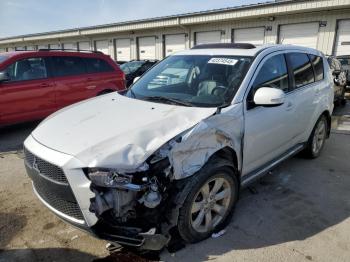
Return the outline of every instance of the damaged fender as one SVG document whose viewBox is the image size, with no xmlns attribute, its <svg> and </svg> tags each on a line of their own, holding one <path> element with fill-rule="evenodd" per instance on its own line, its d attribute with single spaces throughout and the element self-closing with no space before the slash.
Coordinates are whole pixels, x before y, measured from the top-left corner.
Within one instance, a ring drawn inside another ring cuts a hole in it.
<svg viewBox="0 0 350 262">
<path fill-rule="evenodd" d="M 236 114 L 236 110 L 242 110 L 242 104 L 236 104 L 225 109 L 225 112 L 219 113 L 201 121 L 193 128 L 182 136 L 182 139 L 180 143 L 175 143 L 169 153 L 169 159 L 174 171 L 173 175 L 176 180 L 185 178 L 191 176 L 201 168 L 215 152 L 226 147 L 232 148 L 237 154 L 238 165 L 237 169 L 240 170 L 241 156 L 241 144 L 243 133 L 243 116 L 236 117 L 243 114 Z"/>
</svg>

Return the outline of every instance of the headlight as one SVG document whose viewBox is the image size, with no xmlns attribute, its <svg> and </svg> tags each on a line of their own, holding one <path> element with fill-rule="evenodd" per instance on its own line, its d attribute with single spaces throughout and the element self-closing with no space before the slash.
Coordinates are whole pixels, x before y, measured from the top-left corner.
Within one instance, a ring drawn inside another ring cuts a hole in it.
<svg viewBox="0 0 350 262">
<path fill-rule="evenodd" d="M 132 179 L 132 175 L 118 174 L 116 171 L 112 170 L 108 170 L 104 169 L 100 170 L 96 169 L 89 169 L 88 172 L 88 176 L 92 183 L 97 186 L 106 187 L 116 187 L 127 184 L 131 183 Z"/>
</svg>

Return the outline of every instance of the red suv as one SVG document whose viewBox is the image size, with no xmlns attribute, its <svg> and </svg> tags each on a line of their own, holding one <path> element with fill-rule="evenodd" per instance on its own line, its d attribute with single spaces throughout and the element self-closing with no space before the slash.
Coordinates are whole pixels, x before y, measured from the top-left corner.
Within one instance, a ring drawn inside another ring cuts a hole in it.
<svg viewBox="0 0 350 262">
<path fill-rule="evenodd" d="M 125 76 L 118 66 L 110 57 L 105 55 L 100 52 L 81 52 L 40 50 L 38 51 L 28 51 L 12 52 L 0 54 L 0 126 L 8 125 L 28 121 L 42 119 L 59 109 L 79 101 L 99 95 L 114 91 L 121 91 L 125 89 Z"/>
</svg>

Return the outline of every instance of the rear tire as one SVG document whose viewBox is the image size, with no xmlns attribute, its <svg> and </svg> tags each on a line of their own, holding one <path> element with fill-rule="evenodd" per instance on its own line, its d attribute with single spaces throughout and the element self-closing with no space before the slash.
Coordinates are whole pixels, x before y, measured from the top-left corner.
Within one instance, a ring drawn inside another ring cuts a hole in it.
<svg viewBox="0 0 350 262">
<path fill-rule="evenodd" d="M 223 163 L 226 162 L 216 158 L 207 163 L 201 170 L 186 181 L 185 192 L 188 192 L 183 205 L 179 210 L 178 229 L 180 235 L 186 242 L 193 243 L 206 239 L 214 232 L 218 231 L 224 228 L 230 220 L 232 216 L 234 208 L 238 198 L 238 181 L 236 175 L 236 171 L 229 166 L 221 165 L 217 165 L 218 161 Z"/>
<path fill-rule="evenodd" d="M 310 158 L 316 158 L 320 155 L 322 150 L 324 146 L 327 135 L 328 130 L 328 126 L 326 117 L 323 114 L 318 120 L 313 129 L 310 136 L 306 147 L 303 152 L 305 157 Z"/>
</svg>

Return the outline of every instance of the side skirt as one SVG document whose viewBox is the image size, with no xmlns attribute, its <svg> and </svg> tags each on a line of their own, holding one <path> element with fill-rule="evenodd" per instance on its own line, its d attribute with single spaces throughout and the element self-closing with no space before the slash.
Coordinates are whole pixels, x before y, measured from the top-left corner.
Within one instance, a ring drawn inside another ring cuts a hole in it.
<svg viewBox="0 0 350 262">
<path fill-rule="evenodd" d="M 268 173 L 268 171 L 272 169 L 278 165 L 285 160 L 295 155 L 304 149 L 305 145 L 306 144 L 298 144 L 277 158 L 271 161 L 265 165 L 260 168 L 245 175 L 242 178 L 241 186 L 242 188 L 247 186 L 261 177 Z"/>
</svg>

